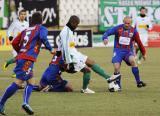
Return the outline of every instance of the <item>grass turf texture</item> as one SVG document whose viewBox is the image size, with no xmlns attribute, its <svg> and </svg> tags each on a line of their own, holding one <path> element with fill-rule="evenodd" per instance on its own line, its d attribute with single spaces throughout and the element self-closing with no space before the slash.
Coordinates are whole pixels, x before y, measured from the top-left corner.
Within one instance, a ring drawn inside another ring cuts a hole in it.
<svg viewBox="0 0 160 116">
<path fill-rule="evenodd" d="M 35 112 L 35 116 L 96 116 L 159 116 L 160 114 L 160 70 L 159 72 L 160 66 L 160 55 L 159 48 L 147 48 L 147 61 L 142 63 L 142 65 L 139 65 L 140 73 L 142 80 L 147 83 L 147 87 L 143 88 L 137 88 L 135 82 L 134 78 L 131 72 L 131 68 L 127 67 L 125 63 L 122 63 L 121 71 L 122 75 L 122 92 L 114 93 L 109 93 L 107 89 L 107 85 L 105 80 L 93 72 L 92 73 L 92 79 L 89 87 L 97 92 L 92 95 L 79 93 L 82 85 L 82 75 L 83 74 L 79 73 L 72 75 L 63 72 L 63 77 L 69 81 L 72 85 L 74 89 L 74 93 L 43 93 L 33 92 L 30 100 L 30 104 Z M 112 48 L 84 48 L 78 50 L 87 55 L 94 60 L 108 72 L 111 74 L 113 73 L 113 67 L 111 63 L 112 53 Z M 21 109 L 22 99 L 23 90 L 19 90 L 11 99 L 9 99 L 6 105 L 6 113 L 10 116 L 27 116 Z M 42 74 L 50 61 L 52 56 L 46 51 L 42 50 L 35 65 L 34 70 L 34 76 L 36 79 L 37 84 Z M 1 96 L 5 88 L 14 80 L 11 78 L 12 70 L 15 64 L 10 65 L 7 71 L 0 70 L 0 96 Z M 0 52 L 0 66 L 2 66 L 4 62 L 7 58 L 11 57 L 11 52 Z"/>
</svg>

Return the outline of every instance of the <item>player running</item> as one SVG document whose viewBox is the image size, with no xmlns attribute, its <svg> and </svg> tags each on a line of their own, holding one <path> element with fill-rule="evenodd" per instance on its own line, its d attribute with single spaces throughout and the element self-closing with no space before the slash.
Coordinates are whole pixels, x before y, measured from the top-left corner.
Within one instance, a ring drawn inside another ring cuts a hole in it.
<svg viewBox="0 0 160 116">
<path fill-rule="evenodd" d="M 22 108 L 27 114 L 31 115 L 35 114 L 34 113 L 32 109 L 29 105 L 29 101 L 33 88 L 35 81 L 33 77 L 33 69 L 34 63 L 36 60 L 40 51 L 40 48 L 42 44 L 43 43 L 48 50 L 52 53 L 54 53 L 54 51 L 50 45 L 47 38 L 48 31 L 45 27 L 41 25 L 42 23 L 42 15 L 38 12 L 37 12 L 32 15 L 32 17 L 31 21 L 32 26 L 28 28 L 23 31 L 14 39 L 12 43 L 13 47 L 16 51 L 18 54 L 16 58 L 16 66 L 14 70 L 16 77 L 15 81 L 7 88 L 0 101 L 0 114 L 5 115 L 5 109 L 4 109 L 6 101 L 12 96 L 14 95 L 19 88 L 23 83 L 25 80 L 27 83 L 23 96 L 23 101 Z"/>
</svg>

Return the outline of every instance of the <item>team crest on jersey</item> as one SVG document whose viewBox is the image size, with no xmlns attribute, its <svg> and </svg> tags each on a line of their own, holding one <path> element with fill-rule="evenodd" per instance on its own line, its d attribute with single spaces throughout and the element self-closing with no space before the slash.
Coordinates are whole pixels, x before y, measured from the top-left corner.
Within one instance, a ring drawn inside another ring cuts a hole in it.
<svg viewBox="0 0 160 116">
<path fill-rule="evenodd" d="M 129 37 L 132 38 L 133 37 L 133 33 L 129 33 Z"/>
</svg>

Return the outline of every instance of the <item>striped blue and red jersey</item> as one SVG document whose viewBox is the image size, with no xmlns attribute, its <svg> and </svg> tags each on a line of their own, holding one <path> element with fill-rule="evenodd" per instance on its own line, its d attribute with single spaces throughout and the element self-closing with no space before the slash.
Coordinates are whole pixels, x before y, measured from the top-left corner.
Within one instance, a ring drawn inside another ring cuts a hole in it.
<svg viewBox="0 0 160 116">
<path fill-rule="evenodd" d="M 16 59 L 24 59 L 34 61 L 36 61 L 38 55 L 40 51 L 40 46 L 41 48 L 42 42 L 45 46 L 47 50 L 52 51 L 52 48 L 49 43 L 47 38 L 48 32 L 48 31 L 44 26 L 40 25 L 36 25 L 32 27 L 30 27 L 28 28 L 23 31 L 13 40 L 12 44 L 13 48 L 17 51 L 18 55 L 17 55 Z"/>
<path fill-rule="evenodd" d="M 64 61 L 61 54 L 60 56 L 54 55 L 50 63 L 50 64 L 57 65 L 64 65 Z"/>
<path fill-rule="evenodd" d="M 106 31 L 104 34 L 102 38 L 103 40 L 108 39 L 109 36 L 111 35 L 115 35 L 114 44 L 114 48 L 120 49 L 133 50 L 134 48 L 134 44 L 137 43 L 143 55 L 145 55 L 146 52 L 144 47 L 140 39 L 139 34 L 136 29 L 137 28 L 132 27 L 132 26 L 127 29 L 124 28 L 124 24 L 122 24 L 117 26 L 116 26 L 107 30 Z"/>
</svg>

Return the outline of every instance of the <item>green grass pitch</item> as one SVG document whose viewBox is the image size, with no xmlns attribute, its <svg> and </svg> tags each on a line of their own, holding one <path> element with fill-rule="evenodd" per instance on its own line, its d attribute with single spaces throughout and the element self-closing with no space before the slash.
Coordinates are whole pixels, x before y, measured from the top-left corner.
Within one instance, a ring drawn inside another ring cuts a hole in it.
<svg viewBox="0 0 160 116">
<path fill-rule="evenodd" d="M 97 92 L 94 94 L 85 94 L 79 93 L 82 85 L 82 73 L 72 74 L 63 73 L 63 77 L 69 81 L 74 89 L 74 93 L 43 93 L 33 92 L 30 100 L 30 104 L 35 112 L 35 116 L 160 116 L 160 48 L 147 48 L 147 60 L 140 65 L 139 66 L 141 78 L 147 83 L 147 87 L 143 88 L 137 88 L 135 82 L 134 78 L 131 72 L 131 68 L 122 63 L 121 71 L 122 77 L 122 91 L 115 93 L 109 93 L 107 89 L 107 84 L 105 80 L 98 75 L 92 72 L 92 79 L 89 88 L 90 88 Z M 81 48 L 80 51 L 96 61 L 100 65 L 109 73 L 112 74 L 113 72 L 113 67 L 111 63 L 112 53 L 112 48 Z M 19 90 L 11 99 L 9 99 L 6 105 L 6 113 L 10 116 L 27 116 L 21 109 L 23 90 Z M 46 51 L 42 50 L 35 65 L 34 70 L 34 77 L 36 78 L 36 82 L 38 82 L 43 72 L 48 65 L 50 61 L 52 56 Z M 10 77 L 12 73 L 12 69 L 14 68 L 15 64 L 9 66 L 8 70 L 4 71 L 0 67 L 0 97 L 5 89 L 14 79 Z M 4 62 L 7 58 L 11 57 L 11 52 L 0 52 L 0 66 L 2 66 Z"/>
</svg>

